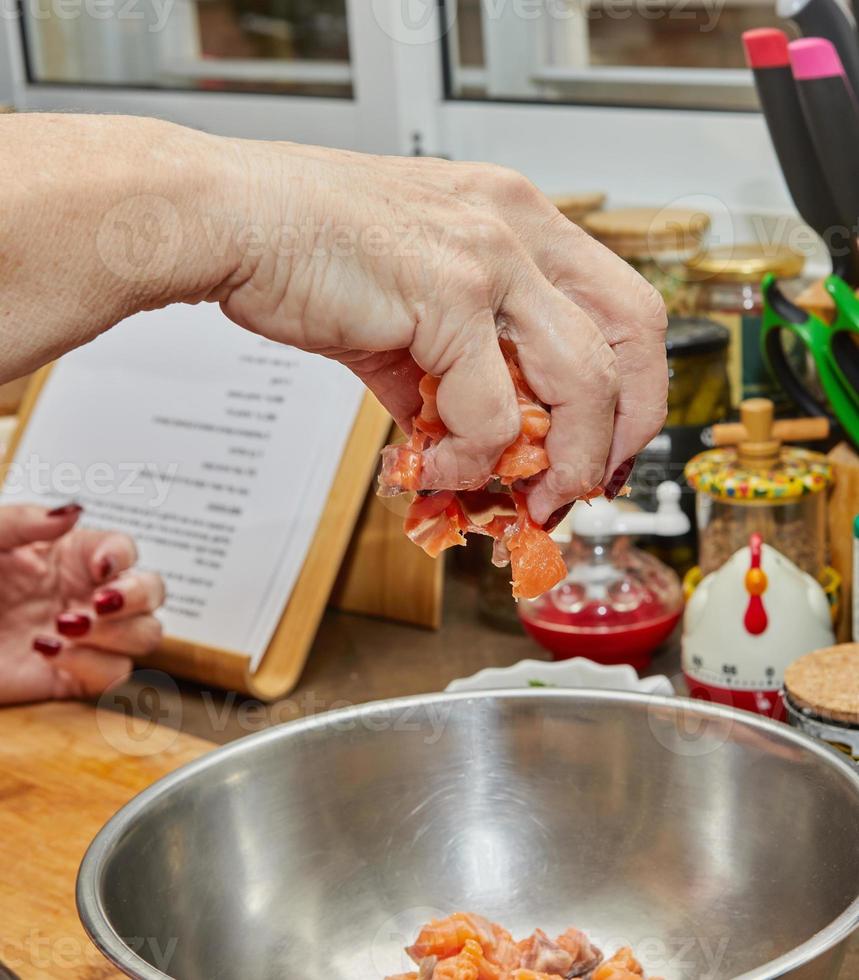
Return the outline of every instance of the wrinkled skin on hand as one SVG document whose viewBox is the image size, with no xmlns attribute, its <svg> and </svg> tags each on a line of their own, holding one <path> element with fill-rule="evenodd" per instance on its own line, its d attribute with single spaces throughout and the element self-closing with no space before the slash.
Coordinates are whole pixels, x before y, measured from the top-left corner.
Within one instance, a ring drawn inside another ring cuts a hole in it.
<svg viewBox="0 0 859 980">
<path fill-rule="evenodd" d="M 227 315 L 257 333 L 341 360 L 370 387 L 406 432 L 421 403 L 417 386 L 424 373 L 440 377 L 437 407 L 448 433 L 424 462 L 425 489 L 483 485 L 502 450 L 516 438 L 520 423 L 516 397 L 497 339 L 504 336 L 516 345 L 523 373 L 539 400 L 551 408 L 552 426 L 546 445 L 551 466 L 528 491 L 531 516 L 540 525 L 559 507 L 610 481 L 617 468 L 642 448 L 663 425 L 666 403 L 665 311 L 660 297 L 634 270 L 571 223 L 523 176 L 502 168 L 429 159 L 385 158 L 293 145 L 239 143 L 249 179 L 248 213 L 263 218 L 263 240 L 269 242 L 285 229 L 294 234 L 289 248 L 260 248 L 218 296 Z"/>
</svg>

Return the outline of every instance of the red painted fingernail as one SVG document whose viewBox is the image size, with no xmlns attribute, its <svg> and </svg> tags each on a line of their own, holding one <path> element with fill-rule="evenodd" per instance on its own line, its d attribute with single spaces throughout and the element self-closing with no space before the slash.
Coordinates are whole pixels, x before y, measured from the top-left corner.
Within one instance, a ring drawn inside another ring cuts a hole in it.
<svg viewBox="0 0 859 980">
<path fill-rule="evenodd" d="M 567 515 L 574 504 L 570 503 L 559 508 L 553 512 L 543 526 L 543 530 L 548 533 L 555 529 Z"/>
<path fill-rule="evenodd" d="M 80 637 L 85 635 L 89 630 L 91 626 L 91 621 L 90 617 L 84 614 L 70 613 L 62 613 L 56 617 L 56 629 L 61 635 L 69 637 Z"/>
<path fill-rule="evenodd" d="M 115 589 L 108 589 L 96 593 L 93 599 L 94 607 L 98 615 L 104 615 L 116 612 L 122 609 L 125 601 L 124 596 L 121 592 Z"/>
<path fill-rule="evenodd" d="M 105 580 L 113 576 L 117 567 L 116 559 L 112 555 L 107 555 L 102 558 L 99 564 L 99 574 L 101 579 Z"/>
<path fill-rule="evenodd" d="M 48 636 L 37 636 L 33 641 L 32 645 L 34 650 L 47 657 L 52 657 L 58 655 L 62 649 L 62 642 L 55 638 Z"/>
<path fill-rule="evenodd" d="M 610 501 L 615 499 L 626 484 L 636 462 L 636 457 L 632 457 L 619 466 L 610 480 L 604 489 L 604 496 Z"/>
<path fill-rule="evenodd" d="M 66 517 L 80 514 L 83 510 L 82 506 L 76 503 L 71 503 L 53 509 L 47 512 L 47 517 Z"/>
</svg>

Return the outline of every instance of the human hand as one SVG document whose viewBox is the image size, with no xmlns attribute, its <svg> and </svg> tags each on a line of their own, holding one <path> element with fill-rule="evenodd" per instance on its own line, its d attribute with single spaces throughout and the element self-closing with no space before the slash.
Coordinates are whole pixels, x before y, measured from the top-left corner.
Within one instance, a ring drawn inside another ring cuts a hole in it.
<svg viewBox="0 0 859 980">
<path fill-rule="evenodd" d="M 131 656 L 146 653 L 159 643 L 162 627 L 151 613 L 163 602 L 163 583 L 157 575 L 132 570 L 137 555 L 132 539 L 120 533 L 74 528 L 81 509 L 73 505 L 52 511 L 29 505 L 0 506 L 0 704 L 93 697 L 127 676 L 132 666 Z"/>
<path fill-rule="evenodd" d="M 421 402 L 416 385 L 425 372 L 442 377 L 437 407 L 449 434 L 424 456 L 423 473 L 426 489 L 481 486 L 503 450 L 519 434 L 520 420 L 515 393 L 498 344 L 499 335 L 514 341 L 526 380 L 553 415 L 546 445 L 551 467 L 528 489 L 530 515 L 541 525 L 559 507 L 610 481 L 618 469 L 656 434 L 664 423 L 667 395 L 664 306 L 657 292 L 630 267 L 561 215 L 531 183 L 515 172 L 496 167 L 428 159 L 386 158 L 287 144 L 237 143 L 249 181 L 245 205 L 256 248 L 245 253 L 242 270 L 217 295 L 227 316 L 259 334 L 340 360 L 368 385 L 406 431 Z"/>
</svg>

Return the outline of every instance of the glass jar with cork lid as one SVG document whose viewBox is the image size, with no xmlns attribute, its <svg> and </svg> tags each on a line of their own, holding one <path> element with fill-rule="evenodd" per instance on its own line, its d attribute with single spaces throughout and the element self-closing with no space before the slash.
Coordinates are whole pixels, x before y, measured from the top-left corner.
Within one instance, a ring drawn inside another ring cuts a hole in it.
<svg viewBox="0 0 859 980">
<path fill-rule="evenodd" d="M 710 227 L 710 216 L 702 212 L 686 209 L 658 208 L 628 208 L 599 211 L 587 216 L 582 223 L 586 231 L 632 265 L 661 293 L 670 314 L 687 315 L 693 312 L 694 296 L 688 289 L 685 272 L 687 263 L 702 250 L 704 241 Z"/>
<path fill-rule="evenodd" d="M 785 673 L 783 695 L 788 720 L 791 725 L 816 738 L 821 739 L 859 764 L 859 643 L 848 643 L 812 651 L 790 664 Z"/>
<path fill-rule="evenodd" d="M 770 272 L 789 288 L 792 281 L 797 292 L 801 285 L 800 278 L 804 265 L 804 257 L 786 246 L 769 246 L 757 244 L 737 244 L 710 248 L 691 257 L 686 263 L 685 275 L 698 312 L 726 326 L 730 332 L 729 369 L 733 404 L 737 405 L 744 398 L 769 397 L 780 403 L 786 398 L 770 376 L 760 351 L 760 335 L 763 304 L 760 281 Z"/>
</svg>

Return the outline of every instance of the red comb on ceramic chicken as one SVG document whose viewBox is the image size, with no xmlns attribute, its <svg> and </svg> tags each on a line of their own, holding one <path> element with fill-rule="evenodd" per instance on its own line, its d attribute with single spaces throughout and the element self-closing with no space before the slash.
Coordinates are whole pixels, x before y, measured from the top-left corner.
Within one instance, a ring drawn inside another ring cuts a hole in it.
<svg viewBox="0 0 859 980">
<path fill-rule="evenodd" d="M 448 433 L 436 407 L 440 379 L 426 374 L 418 385 L 423 406 L 412 422 L 412 434 L 404 445 L 387 446 L 383 451 L 378 493 L 384 497 L 410 492 L 417 494 L 406 515 L 404 529 L 409 538 L 434 558 L 450 547 L 466 544 L 466 533 L 482 534 L 494 538 L 493 563 L 501 567 L 511 564 L 513 597 L 533 599 L 557 585 L 567 573 L 560 551 L 548 532 L 562 519 L 569 507 L 553 515 L 545 525 L 538 525 L 530 517 L 522 483 L 550 468 L 544 442 L 551 426 L 551 413 L 534 395 L 519 366 L 514 345 L 501 340 L 501 348 L 517 394 L 521 423 L 519 435 L 502 453 L 493 468 L 492 479 L 480 489 L 458 488 L 430 492 L 422 491 L 423 454 Z M 609 488 L 597 488 L 590 496 L 605 494 L 611 498 L 625 491 L 624 484 L 632 468 L 632 460 L 621 470 L 622 479 Z"/>
</svg>

